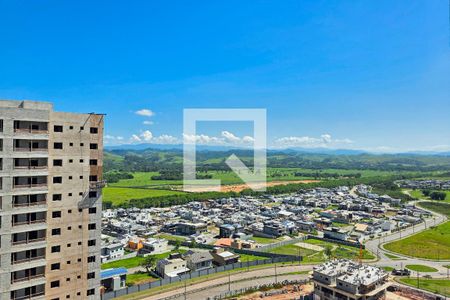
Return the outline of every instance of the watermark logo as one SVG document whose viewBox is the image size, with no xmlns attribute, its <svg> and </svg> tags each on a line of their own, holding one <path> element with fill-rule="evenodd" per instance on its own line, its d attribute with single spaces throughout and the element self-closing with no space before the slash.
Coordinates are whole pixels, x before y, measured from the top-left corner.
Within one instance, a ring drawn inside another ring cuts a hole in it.
<svg viewBox="0 0 450 300">
<path fill-rule="evenodd" d="M 253 167 L 249 168 L 234 154 L 227 158 L 225 162 L 242 180 L 248 187 L 255 191 L 266 191 L 266 109 L 184 109 L 183 122 L 183 131 L 184 135 L 183 148 L 184 157 L 183 164 L 184 177 L 183 178 L 183 189 L 186 191 L 197 191 L 201 190 L 208 191 L 221 191 L 221 181 L 216 179 L 197 179 L 196 176 L 196 129 L 198 121 L 216 122 L 225 121 L 232 121 L 239 122 L 243 121 L 252 122 L 254 130 L 253 135 L 254 140 L 253 145 Z"/>
</svg>

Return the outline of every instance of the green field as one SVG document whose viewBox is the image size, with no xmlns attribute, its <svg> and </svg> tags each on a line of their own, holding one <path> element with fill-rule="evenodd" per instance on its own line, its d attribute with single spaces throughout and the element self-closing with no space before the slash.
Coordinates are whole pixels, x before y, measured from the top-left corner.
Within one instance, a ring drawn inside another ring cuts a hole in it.
<svg viewBox="0 0 450 300">
<path fill-rule="evenodd" d="M 447 215 L 445 216 L 450 217 L 450 204 L 446 203 L 443 203 L 439 201 L 426 201 L 422 202 L 419 202 L 418 205 L 419 206 L 423 208 L 431 210 L 440 214 Z"/>
<path fill-rule="evenodd" d="M 131 274 L 127 274 L 126 283 L 127 286 L 135 285 L 145 283 L 155 281 L 159 279 L 145 272 L 136 272 L 138 273 Z"/>
<path fill-rule="evenodd" d="M 132 268 L 139 267 L 141 264 L 145 259 L 145 258 L 140 256 L 136 256 L 136 257 L 129 258 L 110 262 L 104 263 L 101 265 L 101 269 L 117 268 L 122 267 L 129 269 Z M 160 260 L 169 257 L 170 253 L 183 253 L 187 250 L 179 249 L 178 250 L 170 252 L 168 252 L 160 254 L 152 255 L 158 260 Z"/>
<path fill-rule="evenodd" d="M 387 250 L 414 257 L 416 257 L 437 260 L 446 260 L 450 259 L 450 221 L 445 223 L 401 240 L 389 243 L 384 246 Z"/>
<path fill-rule="evenodd" d="M 411 196 L 418 199 L 431 200 L 430 198 L 424 195 L 423 194 L 421 190 L 408 190 Z M 435 200 L 436 202 L 445 203 L 450 203 L 450 191 L 443 191 L 441 192 L 445 192 L 447 195 L 445 200 Z"/>
<path fill-rule="evenodd" d="M 401 283 L 429 291 L 433 293 L 437 293 L 448 297 L 450 296 L 450 280 L 446 279 L 430 279 L 420 278 L 419 282 L 416 278 L 400 278 L 398 279 Z"/>
<path fill-rule="evenodd" d="M 135 188 L 111 187 L 107 187 L 103 189 L 103 201 L 111 201 L 113 205 L 118 205 L 126 202 L 132 199 L 140 199 L 154 197 L 182 194 L 183 192 L 178 191 L 164 190 L 155 189 Z"/>
<path fill-rule="evenodd" d="M 325 255 L 324 251 L 316 251 L 300 247 L 294 244 L 290 244 L 271 249 L 269 252 L 274 253 L 280 254 L 295 255 L 300 255 L 304 257 L 304 262 L 319 262 L 324 261 L 328 258 Z M 331 257 L 335 258 L 339 258 L 353 259 L 359 257 L 359 250 L 358 248 L 342 245 L 319 240 L 309 239 L 304 242 L 307 243 L 317 245 L 323 247 L 324 249 L 327 247 L 331 247 Z M 376 257 L 366 250 L 363 250 L 363 259 L 373 259 Z"/>
<path fill-rule="evenodd" d="M 240 261 L 243 262 L 251 261 L 262 260 L 268 259 L 268 257 L 259 256 L 253 255 L 243 254 L 239 254 L 240 256 Z"/>
<path fill-rule="evenodd" d="M 101 269 L 117 268 L 121 267 L 128 268 L 126 269 L 133 268 L 141 266 L 140 265 L 144 260 L 144 258 L 139 256 L 134 257 L 115 261 L 111 262 L 104 263 L 101 265 Z"/>
<path fill-rule="evenodd" d="M 254 237 L 256 236 L 252 237 L 252 240 L 260 244 L 270 244 L 275 243 L 281 241 L 281 239 L 268 238 L 262 237 Z"/>
<path fill-rule="evenodd" d="M 396 256 L 389 253 L 385 253 L 385 255 L 389 258 L 393 260 L 404 260 L 400 257 Z"/>
<path fill-rule="evenodd" d="M 423 265 L 406 265 L 406 268 L 413 271 L 420 272 L 437 272 L 438 270 L 432 267 L 427 266 Z"/>
</svg>

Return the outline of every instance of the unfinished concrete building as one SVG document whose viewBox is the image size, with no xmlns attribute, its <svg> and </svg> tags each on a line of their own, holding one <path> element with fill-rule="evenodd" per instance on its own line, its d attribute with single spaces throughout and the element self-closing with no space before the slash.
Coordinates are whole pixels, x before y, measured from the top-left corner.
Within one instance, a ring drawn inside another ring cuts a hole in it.
<svg viewBox="0 0 450 300">
<path fill-rule="evenodd" d="M 390 284 L 388 280 L 388 273 L 381 269 L 376 267 L 356 263 L 349 260 L 341 259 L 339 260 L 332 260 L 314 268 L 312 278 L 314 285 L 314 299 L 321 300 L 376 300 L 385 298 L 387 288 Z"/>
<path fill-rule="evenodd" d="M 0 101 L 0 242 L 0 300 L 13 299 L 99 299 L 100 273 L 100 251 L 102 179 L 103 127 L 103 114 L 79 114 L 54 112 L 51 103 L 28 101 Z"/>
</svg>

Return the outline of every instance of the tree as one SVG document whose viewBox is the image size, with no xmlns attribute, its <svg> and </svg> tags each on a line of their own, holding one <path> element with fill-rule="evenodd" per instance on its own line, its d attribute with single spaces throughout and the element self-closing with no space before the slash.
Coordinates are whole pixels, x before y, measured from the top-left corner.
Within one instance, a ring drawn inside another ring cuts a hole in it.
<svg viewBox="0 0 450 300">
<path fill-rule="evenodd" d="M 176 240 L 175 242 L 175 246 L 174 249 L 177 250 L 179 249 L 181 245 L 181 241 L 180 240 Z"/>
<path fill-rule="evenodd" d="M 332 254 L 332 247 L 329 245 L 328 244 L 325 248 L 324 252 L 327 257 L 330 258 Z"/>
<path fill-rule="evenodd" d="M 445 200 L 447 195 L 445 192 L 441 192 L 436 191 L 432 192 L 431 191 L 430 198 L 433 200 Z"/>
<path fill-rule="evenodd" d="M 150 274 L 150 270 L 156 265 L 156 261 L 157 261 L 156 257 L 152 256 L 146 256 L 142 262 L 141 261 L 141 266 L 145 268 L 148 274 L 149 272 Z"/>
<path fill-rule="evenodd" d="M 422 190 L 423 195 L 427 197 L 430 196 L 431 192 L 431 190 L 425 189 L 426 190 Z"/>
</svg>

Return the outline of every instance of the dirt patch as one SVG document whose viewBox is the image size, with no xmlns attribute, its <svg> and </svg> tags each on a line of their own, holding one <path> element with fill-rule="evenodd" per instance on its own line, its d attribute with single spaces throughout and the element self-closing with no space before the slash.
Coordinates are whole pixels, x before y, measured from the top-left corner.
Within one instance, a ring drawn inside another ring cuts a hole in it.
<svg viewBox="0 0 450 300">
<path fill-rule="evenodd" d="M 296 243 L 295 245 L 300 247 L 303 248 L 319 252 L 324 251 L 324 248 L 318 245 L 311 244 L 302 242 L 298 242 L 300 243 Z"/>
<path fill-rule="evenodd" d="M 273 300 L 286 300 L 299 299 L 301 296 L 310 294 L 313 290 L 313 286 L 310 284 L 306 285 L 300 285 L 302 286 L 294 285 L 288 285 L 278 290 L 272 290 L 265 292 L 257 292 L 250 294 L 232 298 L 230 299 L 249 300 L 258 300 L 262 299 Z"/>
<path fill-rule="evenodd" d="M 255 184 L 256 187 L 264 187 L 265 184 L 266 186 L 267 187 L 271 187 L 281 185 L 296 184 L 300 184 L 298 183 L 304 184 L 320 182 L 319 180 L 296 180 L 294 181 L 272 181 L 265 183 L 264 182 L 258 183 Z M 250 187 L 246 184 L 234 184 L 230 185 L 222 185 L 220 191 L 223 192 L 241 192 L 241 191 L 249 188 Z M 200 186 L 198 187 L 193 187 L 188 190 L 191 192 L 202 192 L 213 191 L 213 189 L 209 187 L 204 187 Z"/>
</svg>

